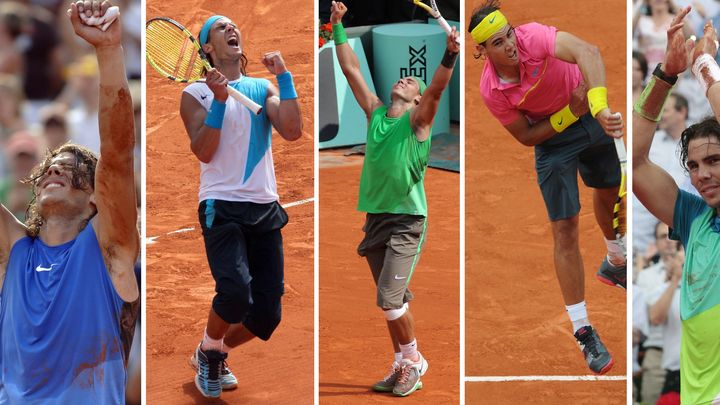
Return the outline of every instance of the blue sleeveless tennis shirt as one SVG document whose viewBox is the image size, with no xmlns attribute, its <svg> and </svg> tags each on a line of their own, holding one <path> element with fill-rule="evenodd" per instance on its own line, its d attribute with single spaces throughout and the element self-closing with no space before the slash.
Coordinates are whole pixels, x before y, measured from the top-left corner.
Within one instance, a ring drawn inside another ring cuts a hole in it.
<svg viewBox="0 0 720 405">
<path fill-rule="evenodd" d="M 73 241 L 57 246 L 48 246 L 38 238 L 23 237 L 12 248 L 0 300 L 0 404 L 124 404 L 126 379 L 123 348 L 120 333 L 120 319 L 123 301 L 116 292 L 105 265 L 93 227 L 89 224 Z"/>
</svg>

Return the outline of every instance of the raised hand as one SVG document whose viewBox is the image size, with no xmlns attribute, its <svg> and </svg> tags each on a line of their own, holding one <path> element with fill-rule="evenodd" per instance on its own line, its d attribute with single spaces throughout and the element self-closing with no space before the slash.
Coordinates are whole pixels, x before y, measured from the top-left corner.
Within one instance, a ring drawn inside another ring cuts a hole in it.
<svg viewBox="0 0 720 405">
<path fill-rule="evenodd" d="M 714 59 L 716 56 L 718 49 L 717 33 L 713 26 L 711 21 L 708 21 L 704 27 L 704 31 L 703 36 L 696 44 L 693 53 L 692 59 L 693 63 L 697 58 L 703 54 L 709 54 Z"/>
<path fill-rule="evenodd" d="M 665 61 L 662 66 L 663 72 L 669 76 L 676 76 L 680 73 L 684 72 L 687 68 L 689 63 L 689 54 L 694 45 L 694 41 L 691 39 L 685 40 L 682 29 L 684 25 L 684 19 L 691 10 L 690 5 L 680 11 L 673 20 L 670 27 L 667 32 L 667 48 L 665 57 Z"/>
<path fill-rule="evenodd" d="M 460 49 L 459 40 L 459 33 L 457 32 L 456 27 L 452 26 L 452 30 L 447 36 L 447 45 L 446 49 L 450 52 L 455 53 L 459 53 Z"/>
<path fill-rule="evenodd" d="M 342 22 L 343 17 L 347 11 L 347 7 L 341 2 L 332 1 L 331 10 L 331 15 L 330 20 L 332 24 L 337 24 Z"/>
<path fill-rule="evenodd" d="M 263 65 L 267 68 L 270 73 L 274 75 L 278 75 L 283 73 L 287 71 L 285 64 L 280 51 L 273 51 L 265 54 L 262 60 Z"/>
<path fill-rule="evenodd" d="M 67 12 L 74 30 L 77 35 L 96 48 L 103 47 L 107 47 L 120 46 L 122 33 L 120 21 L 117 21 L 109 26 L 106 31 L 102 31 L 100 27 L 85 24 L 80 16 L 81 12 L 87 17 L 102 17 L 112 5 L 109 1 L 93 0 L 80 0 L 70 4 L 70 8 Z"/>
<path fill-rule="evenodd" d="M 207 73 L 205 81 L 207 85 L 213 93 L 215 99 L 223 103 L 227 100 L 228 96 L 228 92 L 227 87 L 228 81 L 226 77 L 215 68 L 211 68 Z"/>
</svg>

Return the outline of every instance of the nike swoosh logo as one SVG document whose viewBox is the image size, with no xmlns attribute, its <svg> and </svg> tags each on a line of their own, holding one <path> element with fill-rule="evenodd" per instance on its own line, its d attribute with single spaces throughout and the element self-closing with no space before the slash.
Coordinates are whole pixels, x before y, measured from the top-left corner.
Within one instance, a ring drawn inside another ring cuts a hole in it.
<svg viewBox="0 0 720 405">
<path fill-rule="evenodd" d="M 51 271 L 54 265 L 55 264 L 51 264 L 50 267 L 45 268 L 40 265 L 37 266 L 36 269 L 37 272 L 44 272 Z"/>
<path fill-rule="evenodd" d="M 562 119 L 558 122 L 558 125 L 562 125 L 562 124 L 564 120 L 564 118 L 560 118 Z"/>
<path fill-rule="evenodd" d="M 533 71 L 532 76 L 535 77 L 536 77 L 539 71 L 539 67 L 535 67 L 537 68 Z"/>
<path fill-rule="evenodd" d="M 491 24 L 494 23 L 495 20 L 497 16 L 493 16 L 493 19 L 492 17 L 490 21 L 489 19 L 489 23 Z"/>
<path fill-rule="evenodd" d="M 204 100 L 209 96 L 206 95 L 201 95 L 201 99 Z"/>
<path fill-rule="evenodd" d="M 406 277 L 400 277 L 397 275 L 396 275 L 393 277 L 397 280 L 400 280 L 408 278 Z"/>
</svg>

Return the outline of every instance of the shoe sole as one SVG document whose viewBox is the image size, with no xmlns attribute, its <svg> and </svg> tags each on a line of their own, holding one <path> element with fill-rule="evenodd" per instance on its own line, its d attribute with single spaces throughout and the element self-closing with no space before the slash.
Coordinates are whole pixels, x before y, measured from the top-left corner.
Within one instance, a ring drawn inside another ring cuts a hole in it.
<svg viewBox="0 0 720 405">
<path fill-rule="evenodd" d="M 423 385 L 421 380 L 418 380 L 418 381 L 412 389 L 404 393 L 395 393 L 393 390 L 393 394 L 396 396 L 398 396 L 403 397 L 408 396 L 417 390 L 419 390 L 421 389 Z"/>
<path fill-rule="evenodd" d="M 373 386 L 372 389 L 377 392 L 381 392 L 386 393 L 393 392 L 394 387 L 389 387 Z M 416 390 L 419 390 L 423 388 L 423 383 L 420 381 L 419 385 L 417 386 Z"/>
<path fill-rule="evenodd" d="M 607 278 L 599 274 L 596 274 L 596 278 L 601 282 L 607 285 L 611 286 L 615 286 L 624 290 L 627 288 L 618 283 L 615 283 L 614 281 Z"/>
<path fill-rule="evenodd" d="M 596 375 L 602 375 L 606 373 L 611 370 L 614 364 L 614 359 L 611 359 L 609 363 L 602 368 L 599 372 L 597 372 L 591 369 L 592 372 Z"/>
<path fill-rule="evenodd" d="M 216 395 L 216 396 L 208 394 L 205 393 L 201 387 L 200 383 L 199 383 L 197 375 L 196 375 L 194 379 L 195 385 L 198 390 L 203 397 L 215 399 L 220 398 L 221 394 L 221 392 Z"/>
<path fill-rule="evenodd" d="M 233 384 L 229 384 L 225 385 L 221 384 L 221 388 L 222 390 L 226 390 L 228 391 L 236 389 L 238 386 L 237 382 Z M 195 357 L 194 355 L 191 355 L 188 361 L 189 366 L 197 373 L 197 367 L 196 362 L 193 361 Z"/>
</svg>

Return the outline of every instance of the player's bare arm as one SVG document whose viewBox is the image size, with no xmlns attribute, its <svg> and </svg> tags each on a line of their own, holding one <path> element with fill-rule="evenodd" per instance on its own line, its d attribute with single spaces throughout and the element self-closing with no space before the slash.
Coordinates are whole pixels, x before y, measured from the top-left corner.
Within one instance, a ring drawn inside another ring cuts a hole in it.
<svg viewBox="0 0 720 405">
<path fill-rule="evenodd" d="M 453 26 L 452 31 L 447 37 L 447 46 L 444 56 L 431 81 L 424 93 L 417 107 L 412 110 L 410 118 L 413 131 L 420 142 L 424 141 L 429 137 L 431 128 L 434 120 L 443 91 L 445 90 L 451 78 L 456 60 L 460 49 L 458 43 L 459 34 Z"/>
<path fill-rule="evenodd" d="M 555 48 L 556 57 L 567 62 L 577 64 L 589 89 L 602 88 L 606 86 L 605 68 L 602 56 L 597 46 L 588 43 L 567 32 L 558 32 L 556 37 Z M 595 117 L 601 125 L 607 134 L 613 137 L 621 137 L 624 130 L 624 123 L 621 114 L 611 111 L 610 108 L 605 108 L 595 114 Z"/>
<path fill-rule="evenodd" d="M 180 113 L 188 135 L 191 141 L 191 150 L 200 161 L 204 163 L 209 163 L 212 159 L 219 145 L 220 139 L 220 129 L 210 127 L 204 124 L 208 112 L 194 97 L 184 92 L 181 99 Z M 206 84 L 213 93 L 214 99 L 222 103 L 226 103 L 228 96 L 227 85 L 228 81 L 226 77 L 216 69 L 212 68 L 208 72 L 206 76 Z"/>
<path fill-rule="evenodd" d="M 649 152 L 665 99 L 669 93 L 672 85 L 657 77 L 653 77 L 643 93 L 633 112 L 633 190 L 635 194 L 651 213 L 664 223 L 673 224 L 674 208 L 678 192 L 678 186 L 670 175 L 661 168 L 650 161 Z M 683 19 L 691 11 L 689 7 L 682 10 L 673 20 L 667 32 L 668 40 L 667 50 L 664 62 L 661 69 L 666 77 L 675 77 L 686 70 L 688 66 L 688 57 L 693 41 L 686 42 L 682 33 Z"/>
<path fill-rule="evenodd" d="M 299 139 L 302 135 L 302 118 L 300 110 L 300 105 L 297 97 L 293 98 L 282 97 L 277 87 L 271 84 L 268 89 L 268 93 L 266 101 L 266 111 L 269 119 L 273 126 L 283 138 L 289 141 L 293 141 Z M 273 51 L 265 54 L 262 60 L 263 65 L 267 68 L 269 72 L 278 77 L 278 81 L 285 80 L 290 80 L 290 85 L 292 84 L 291 77 L 284 78 L 280 75 L 289 75 L 283 59 L 279 51 Z"/>
<path fill-rule="evenodd" d="M 703 37 L 699 40 L 692 53 L 693 66 L 698 61 L 698 67 L 702 65 L 710 66 L 702 60 L 697 60 L 706 53 L 705 58 L 715 59 L 718 51 L 718 41 L 717 32 L 709 20 L 704 27 Z M 717 70 L 713 75 L 713 69 L 701 69 L 703 80 L 708 87 L 706 96 L 715 115 L 716 119 L 720 119 L 720 87 L 714 85 L 720 78 Z"/>
<path fill-rule="evenodd" d="M 356 100 L 369 119 L 374 110 L 383 105 L 382 101 L 373 93 L 369 89 L 362 75 L 357 57 L 350 46 L 347 42 L 338 45 L 338 38 L 335 38 L 335 49 L 341 69 L 349 84 Z M 342 18 L 347 11 L 347 7 L 341 2 L 332 1 L 330 22 L 334 25 L 341 24 Z"/>
<path fill-rule="evenodd" d="M 525 116 L 522 115 L 517 119 L 504 127 L 522 144 L 526 146 L 535 146 L 553 137 L 558 133 L 553 127 L 550 121 L 550 118 L 531 124 Z M 588 87 L 582 84 L 572 91 L 569 105 L 571 111 L 575 117 L 579 117 L 585 114 L 589 111 L 587 99 L 586 95 Z"/>
<path fill-rule="evenodd" d="M 105 32 L 81 22 L 79 13 L 88 11 L 103 16 L 111 4 L 107 1 L 94 1 L 72 3 L 70 17 L 75 33 L 95 48 L 99 69 L 100 86 L 99 123 L 101 145 L 95 180 L 95 195 L 98 214 L 93 223 L 108 271 L 118 295 L 127 303 L 138 299 L 138 288 L 133 269 L 139 253 L 139 236 L 138 232 L 133 160 L 134 138 L 134 120 L 132 102 L 126 77 L 121 39 L 121 21 L 111 24 Z"/>
</svg>

